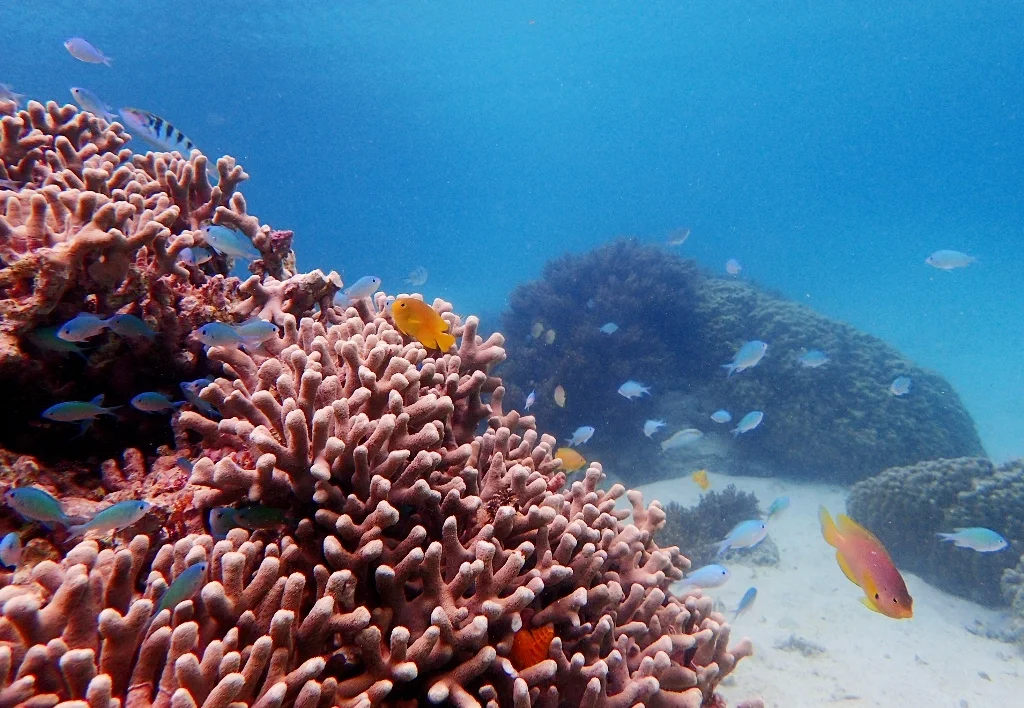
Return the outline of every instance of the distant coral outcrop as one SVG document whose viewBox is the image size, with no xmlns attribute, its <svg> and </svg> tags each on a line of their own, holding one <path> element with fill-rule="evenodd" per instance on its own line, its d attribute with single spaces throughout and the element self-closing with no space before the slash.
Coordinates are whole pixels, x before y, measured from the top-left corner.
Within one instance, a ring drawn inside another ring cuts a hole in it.
<svg viewBox="0 0 1024 708">
<path fill-rule="evenodd" d="M 568 433 L 580 425 L 594 425 L 596 432 L 585 448 L 587 459 L 601 460 L 609 471 L 635 483 L 682 475 L 698 465 L 748 474 L 779 473 L 841 482 L 858 480 L 886 468 L 930 459 L 984 454 L 975 426 L 951 385 L 938 374 L 920 368 L 883 341 L 746 282 L 706 275 L 693 262 L 632 240 L 619 240 L 585 254 L 559 257 L 547 265 L 541 279 L 517 287 L 503 316 L 509 357 L 501 370 L 512 399 L 517 402 L 533 389 L 538 393 L 534 411 L 547 427 Z M 767 353 L 759 365 L 728 377 L 722 367 L 745 342 L 756 339 L 769 343 Z M 663 453 L 657 443 L 678 429 L 698 427 L 706 436 L 693 445 Z M 734 438 L 727 434 L 741 416 L 756 409 L 764 412 L 764 422 L 754 430 Z M 629 401 L 616 391 L 628 379 L 650 386 L 652 395 Z M 818 368 L 803 367 L 797 358 L 812 348 L 824 351 L 830 360 Z M 668 425 L 650 440 L 641 432 L 645 420 L 664 417 Z M 895 397 L 888 388 L 896 376 L 911 377 L 912 392 Z M 710 415 L 721 407 L 733 413 L 732 425 L 713 423 Z M 553 404 L 553 391 L 560 384 L 567 394 L 564 408 Z M 600 328 L 611 321 L 618 327 L 610 335 Z M 558 334 L 549 344 L 548 330 Z"/>
</svg>

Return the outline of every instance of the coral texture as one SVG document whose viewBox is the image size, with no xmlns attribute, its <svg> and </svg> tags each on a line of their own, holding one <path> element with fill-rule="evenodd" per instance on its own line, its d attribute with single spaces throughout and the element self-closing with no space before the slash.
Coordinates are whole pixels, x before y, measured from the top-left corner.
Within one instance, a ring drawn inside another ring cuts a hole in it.
<svg viewBox="0 0 1024 708">
<path fill-rule="evenodd" d="M 213 320 L 238 320 L 231 306 L 257 289 L 254 282 L 239 288 L 238 279 L 227 277 L 231 265 L 225 256 L 215 256 L 200 267 L 187 265 L 177 258 L 183 249 L 205 243 L 201 226 L 209 222 L 236 228 L 250 238 L 263 256 L 252 264 L 255 278 L 285 280 L 294 275 L 290 232 L 274 232 L 247 213 L 245 201 L 237 187 L 248 175 L 229 157 L 217 161 L 218 183 L 208 180 L 206 158 L 196 151 L 190 156 L 161 153 L 134 155 L 124 146 L 130 138 L 121 127 L 69 106 L 30 102 L 25 110 L 0 100 L 0 180 L 7 186 L 0 194 L 0 385 L 23 402 L 16 416 L 7 406 L 0 415 L 0 443 L 29 452 L 48 453 L 56 439 L 67 440 L 66 428 L 28 425 L 35 413 L 60 400 L 88 400 L 102 391 L 110 402 L 122 403 L 138 392 L 160 387 L 177 389 L 177 381 L 201 376 L 204 362 L 199 342 L 187 339 L 194 328 Z M 127 341 L 111 333 L 97 337 L 81 359 L 48 348 L 32 335 L 42 328 L 60 325 L 84 311 L 106 317 L 117 313 L 139 316 L 156 332 L 156 338 Z M 118 438 L 101 423 L 91 443 L 102 443 L 105 432 L 111 432 L 105 452 L 115 451 Z M 135 443 L 167 436 L 165 424 L 157 435 L 145 435 L 146 425 L 139 425 Z"/>
<path fill-rule="evenodd" d="M 502 321 L 509 340 L 509 359 L 501 370 L 512 401 L 520 402 L 531 389 L 538 393 L 534 413 L 567 436 L 579 425 L 594 425 L 598 430 L 587 445 L 587 458 L 601 460 L 609 472 L 633 483 L 686 474 L 696 465 L 748 474 L 781 473 L 843 481 L 856 480 L 890 467 L 926 459 L 984 454 L 974 425 L 949 383 L 935 373 L 920 369 L 882 341 L 745 282 L 703 275 L 694 264 L 658 248 L 623 239 L 582 255 L 563 256 L 547 264 L 542 279 L 517 287 Z M 765 340 L 770 346 L 760 365 L 728 378 L 722 367 L 746 341 Z M 676 430 L 693 426 L 705 432 L 705 439 L 693 447 L 662 453 L 657 443 Z M 734 439 L 728 433 L 740 416 L 755 409 L 766 412 L 760 428 Z M 628 401 L 615 390 L 629 378 L 652 386 L 652 396 Z M 832 360 L 820 369 L 803 369 L 796 359 L 809 348 L 824 350 Z M 914 388 L 908 396 L 895 397 L 887 390 L 894 377 L 911 376 Z M 650 440 L 640 432 L 647 418 L 664 418 L 670 424 Z M 708 418 L 720 407 L 733 412 L 733 424 L 721 427 Z M 562 384 L 568 397 L 564 409 L 552 403 L 554 386 Z M 557 333 L 553 343 L 531 334 L 536 323 Z M 612 335 L 599 331 L 607 321 L 620 325 Z"/>
<path fill-rule="evenodd" d="M 1005 569 L 1014 567 L 1024 552 L 1024 462 L 1016 461 L 997 466 L 982 457 L 929 461 L 906 467 L 889 469 L 872 478 L 861 481 L 852 488 L 847 507 L 851 516 L 878 536 L 899 566 L 920 575 L 929 582 L 951 593 L 990 605 L 1004 604 L 1000 583 Z M 979 553 L 943 542 L 935 535 L 940 532 L 952 532 L 955 527 L 990 527 L 1010 541 L 1010 547 L 995 553 Z"/>
</svg>

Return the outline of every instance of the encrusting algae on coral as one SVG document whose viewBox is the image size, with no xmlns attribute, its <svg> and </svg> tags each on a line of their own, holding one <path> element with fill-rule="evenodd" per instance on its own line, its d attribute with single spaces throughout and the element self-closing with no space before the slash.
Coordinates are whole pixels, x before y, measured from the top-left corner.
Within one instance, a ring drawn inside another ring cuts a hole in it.
<svg viewBox="0 0 1024 708">
<path fill-rule="evenodd" d="M 716 687 L 752 649 L 747 639 L 729 647 L 730 627 L 701 592 L 677 596 L 668 589 L 690 566 L 676 548 L 659 548 L 652 537 L 666 518 L 660 506 L 619 485 L 602 488 L 602 467 L 594 462 L 567 488 L 554 437 L 538 432 L 534 418 L 504 407 L 505 388 L 490 370 L 505 358 L 502 335 L 478 336 L 476 318 L 461 319 L 441 300 L 427 307 L 445 325 L 436 341 L 407 340 L 388 310 L 385 292 L 335 307 L 340 278 L 261 271 L 242 287 L 218 292 L 234 323 L 260 316 L 280 330 L 251 351 L 227 344 L 191 351 L 213 375 L 172 418 L 174 445 L 149 462 L 136 449 L 106 463 L 91 493 L 108 495 L 107 504 L 144 497 L 154 506 L 131 534 L 58 544 L 61 555 L 0 575 L 0 704 L 14 706 L 209 708 L 312 708 L 422 705 L 485 706 L 722 706 Z M 210 511 L 229 518 L 263 504 L 282 512 L 282 523 L 206 532 Z M 72 205 L 103 184 L 96 154 L 87 153 L 71 170 L 89 173 L 89 185 L 58 189 Z M 19 484 L 67 484 L 24 456 L 16 464 Z M 159 274 L 172 289 L 181 272 Z M 632 509 L 616 508 L 624 495 Z"/>
</svg>

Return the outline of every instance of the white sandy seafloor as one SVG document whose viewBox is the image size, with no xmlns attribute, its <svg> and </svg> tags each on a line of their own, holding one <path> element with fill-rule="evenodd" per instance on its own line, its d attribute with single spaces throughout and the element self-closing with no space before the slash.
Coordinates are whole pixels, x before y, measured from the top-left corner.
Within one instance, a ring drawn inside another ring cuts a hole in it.
<svg viewBox="0 0 1024 708">
<path fill-rule="evenodd" d="M 759 695 L 769 707 L 794 708 L 834 705 L 927 708 L 1000 708 L 1024 705 L 1024 658 L 1016 646 L 972 634 L 965 628 L 978 620 L 989 626 L 1000 623 L 1000 613 L 935 589 L 916 576 L 903 573 L 914 601 L 914 618 L 897 621 L 872 612 L 860 604 L 861 590 L 844 577 L 834 558 L 834 551 L 821 537 L 816 511 L 822 503 L 834 514 L 845 511 L 845 490 L 831 486 L 797 483 L 776 479 L 729 477 L 712 473 L 708 476 L 717 491 L 732 483 L 739 489 L 756 493 L 764 510 L 775 497 L 789 495 L 792 506 L 770 525 L 770 536 L 779 548 L 780 562 L 775 568 L 738 564 L 730 565 L 732 577 L 724 586 L 706 592 L 734 610 L 744 592 L 753 584 L 759 591 L 753 608 L 733 622 L 732 639 L 751 637 L 755 654 L 741 661 L 736 670 L 719 688 L 730 704 Z M 688 506 L 699 502 L 698 487 L 688 477 L 641 486 L 645 501 L 675 502 Z M 792 637 L 823 647 L 825 652 L 812 656 L 778 647 Z"/>
</svg>

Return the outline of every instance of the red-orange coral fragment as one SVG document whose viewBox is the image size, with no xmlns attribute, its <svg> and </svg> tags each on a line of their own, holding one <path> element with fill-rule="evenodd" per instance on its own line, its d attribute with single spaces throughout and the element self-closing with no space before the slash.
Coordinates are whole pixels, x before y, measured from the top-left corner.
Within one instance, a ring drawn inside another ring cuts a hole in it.
<svg viewBox="0 0 1024 708">
<path fill-rule="evenodd" d="M 532 628 L 524 627 L 515 633 L 509 658 L 516 669 L 520 671 L 535 665 L 547 659 L 549 647 L 554 636 L 554 629 L 553 624 L 548 624 L 538 628 Z"/>
</svg>

